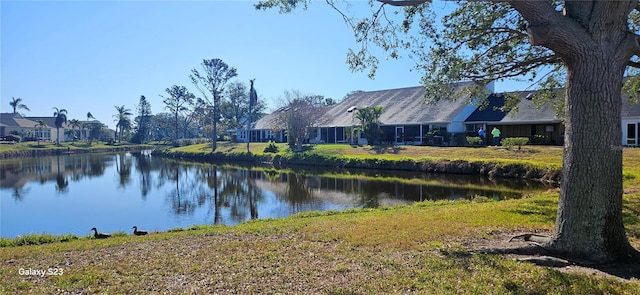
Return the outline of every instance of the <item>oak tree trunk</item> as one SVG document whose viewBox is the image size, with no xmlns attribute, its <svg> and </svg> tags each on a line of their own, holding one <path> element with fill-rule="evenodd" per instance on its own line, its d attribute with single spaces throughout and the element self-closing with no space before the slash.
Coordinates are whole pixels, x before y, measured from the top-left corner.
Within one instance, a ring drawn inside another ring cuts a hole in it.
<svg viewBox="0 0 640 295">
<path fill-rule="evenodd" d="M 554 236 L 547 246 L 551 249 L 568 256 L 603 262 L 615 260 L 627 256 L 632 249 L 626 237 L 622 219 L 622 185 L 621 108 L 622 67 L 620 61 L 616 61 L 604 54 L 596 53 L 582 55 L 567 64 L 568 77 L 566 102 L 564 151 L 561 190 Z"/>
<path fill-rule="evenodd" d="M 628 15 L 638 5 L 636 0 L 604 1 L 565 1 L 564 11 L 557 11 L 556 7 L 544 1 L 515 1 L 508 1 L 528 22 L 527 34 L 532 45 L 546 47 L 562 59 L 567 72 L 567 89 L 565 105 L 565 133 L 561 190 L 554 236 L 544 246 L 548 249 L 566 256 L 602 262 L 624 259 L 631 255 L 638 258 L 638 252 L 631 247 L 625 234 L 622 218 L 622 166 L 621 91 L 624 72 L 628 62 L 635 53 L 639 44 L 636 35 L 628 32 Z"/>
</svg>

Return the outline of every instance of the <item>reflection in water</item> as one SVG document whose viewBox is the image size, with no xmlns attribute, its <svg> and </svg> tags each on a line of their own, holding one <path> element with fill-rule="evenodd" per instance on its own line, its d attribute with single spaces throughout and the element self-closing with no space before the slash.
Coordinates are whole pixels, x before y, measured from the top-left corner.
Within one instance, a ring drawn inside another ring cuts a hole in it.
<svg viewBox="0 0 640 295">
<path fill-rule="evenodd" d="M 176 227 L 186 227 L 196 224 L 235 224 L 257 218 L 275 218 L 308 211 L 337 210 L 356 207 L 371 208 L 411 203 L 416 201 L 446 199 L 470 199 L 478 195 L 496 199 L 518 198 L 526 191 L 547 189 L 539 183 L 516 180 L 494 180 L 478 176 L 431 175 L 423 173 L 391 171 L 282 170 L 266 167 L 243 167 L 217 164 L 188 162 L 152 157 L 145 152 L 139 153 L 65 155 L 0 161 L 0 187 L 2 194 L 2 222 L 0 235 L 11 237 L 27 233 L 86 234 L 86 229 L 95 226 L 113 231 L 129 229 L 133 224 L 156 230 L 165 230 Z M 34 219 L 24 223 L 25 216 Z"/>
</svg>

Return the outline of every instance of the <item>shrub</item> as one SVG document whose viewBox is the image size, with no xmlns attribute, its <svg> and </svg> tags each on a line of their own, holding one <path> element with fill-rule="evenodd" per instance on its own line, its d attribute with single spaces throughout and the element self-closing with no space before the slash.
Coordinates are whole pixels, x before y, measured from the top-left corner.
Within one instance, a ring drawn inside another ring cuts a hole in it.
<svg viewBox="0 0 640 295">
<path fill-rule="evenodd" d="M 529 142 L 529 138 L 525 137 L 513 137 L 511 138 L 505 138 L 501 140 L 501 144 L 509 149 L 513 147 L 514 146 L 518 146 L 518 150 L 520 150 L 522 146 L 526 145 Z"/>
<path fill-rule="evenodd" d="M 14 142 L 19 142 L 21 141 L 21 137 L 17 135 L 13 134 L 8 134 L 4 139 L 5 141 Z"/>
<path fill-rule="evenodd" d="M 467 136 L 466 139 L 469 145 L 476 146 L 480 145 L 482 144 L 482 140 L 481 137 L 477 136 Z"/>
<path fill-rule="evenodd" d="M 549 140 L 544 135 L 540 135 L 536 134 L 535 136 L 534 134 L 533 143 L 536 144 L 549 144 Z"/>
<path fill-rule="evenodd" d="M 211 142 L 210 141 L 208 138 L 205 138 L 200 135 L 200 137 L 198 137 L 193 141 L 195 141 L 194 144 L 199 144 Z"/>
<path fill-rule="evenodd" d="M 263 152 L 266 153 L 278 153 L 279 149 L 277 145 L 272 141 L 270 141 L 268 145 L 264 148 Z"/>
</svg>

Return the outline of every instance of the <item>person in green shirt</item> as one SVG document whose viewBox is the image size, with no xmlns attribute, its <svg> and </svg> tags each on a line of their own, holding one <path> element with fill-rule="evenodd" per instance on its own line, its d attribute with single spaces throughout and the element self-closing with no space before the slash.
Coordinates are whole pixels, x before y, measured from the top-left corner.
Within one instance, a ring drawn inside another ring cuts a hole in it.
<svg viewBox="0 0 640 295">
<path fill-rule="evenodd" d="M 500 140 L 501 132 L 497 127 L 494 127 L 491 132 L 493 139 L 493 145 L 497 146 L 498 145 L 500 144 Z"/>
</svg>

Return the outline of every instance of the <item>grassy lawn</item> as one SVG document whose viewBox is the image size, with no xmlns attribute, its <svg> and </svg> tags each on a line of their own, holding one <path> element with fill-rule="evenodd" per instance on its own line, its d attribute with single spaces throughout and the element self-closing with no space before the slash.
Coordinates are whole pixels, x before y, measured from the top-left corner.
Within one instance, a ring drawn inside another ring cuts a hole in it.
<svg viewBox="0 0 640 295">
<path fill-rule="evenodd" d="M 80 141 L 74 142 L 61 142 L 59 146 L 55 142 L 45 141 L 41 141 L 40 143 L 36 142 L 22 142 L 14 144 L 0 144 L 0 153 L 6 152 L 17 151 L 42 150 L 65 150 L 88 149 L 105 149 L 117 147 L 131 146 L 135 146 L 137 145 L 125 142 L 117 142 L 111 145 L 108 145 L 104 142 L 95 141 L 90 144 L 87 142 Z"/>
<path fill-rule="evenodd" d="M 576 265 L 559 268 L 542 267 L 519 261 L 513 256 L 483 254 L 476 249 L 498 245 L 506 245 L 512 235 L 525 232 L 549 233 L 553 230 L 558 194 L 556 189 L 527 198 L 496 202 L 484 199 L 469 201 L 432 201 L 403 206 L 374 209 L 303 213 L 288 218 L 251 221 L 235 226 L 200 226 L 137 237 L 123 234 L 104 240 L 85 237 L 66 242 L 0 248 L 0 293 L 13 294 L 106 293 L 251 294 L 256 293 L 321 294 L 636 294 L 640 287 L 640 280 L 608 275 L 593 269 L 582 271 Z M 356 157 L 421 158 L 508 161 L 525 161 L 538 165 L 561 166 L 561 147 L 527 147 L 522 151 L 509 151 L 498 148 L 464 148 L 406 147 L 379 149 L 341 145 L 316 145 L 309 152 Z M 625 226 L 631 243 L 640 249 L 640 149 L 624 149 L 625 197 L 624 216 Z M 220 143 L 218 151 L 226 153 L 246 153 L 246 144 Z M 194 145 L 178 149 L 198 153 L 209 153 L 209 145 Z M 20 274 L 27 270 L 52 270 L 43 276 Z M 261 153 L 266 144 L 251 144 L 252 153 Z M 283 145 L 279 153 L 288 153 Z"/>
</svg>

